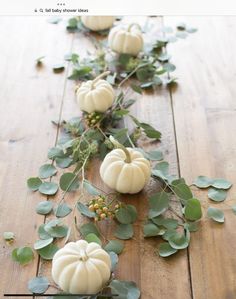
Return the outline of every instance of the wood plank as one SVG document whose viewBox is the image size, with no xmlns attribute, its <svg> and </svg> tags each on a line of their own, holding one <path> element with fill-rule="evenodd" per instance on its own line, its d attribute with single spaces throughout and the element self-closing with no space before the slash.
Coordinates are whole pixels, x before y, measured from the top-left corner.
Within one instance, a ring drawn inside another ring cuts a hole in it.
<svg viewBox="0 0 236 299">
<path fill-rule="evenodd" d="M 152 191 L 157 191 L 159 187 L 151 181 L 145 192 L 132 196 L 125 196 L 124 201 L 133 204 L 137 207 L 139 214 L 139 219 L 135 225 L 135 239 L 126 242 L 126 248 L 124 253 L 120 256 L 117 274 L 118 279 L 136 280 L 142 292 L 142 299 L 167 299 L 171 298 L 182 299 L 191 299 L 191 293 L 189 281 L 187 253 L 183 251 L 168 260 L 162 259 L 155 254 L 158 244 L 157 240 L 144 240 L 142 232 L 142 225 L 147 212 L 147 195 Z M 160 90 L 156 90 L 155 93 L 146 93 L 138 99 L 137 103 L 133 109 L 133 113 L 143 121 L 147 121 L 164 133 L 160 148 L 164 151 L 166 159 L 170 162 L 172 172 L 177 174 L 178 172 L 172 114 L 169 93 L 164 89 Z M 62 112 L 62 119 L 68 119 L 79 114 L 79 110 L 75 100 L 73 82 L 68 82 Z M 82 56 L 86 54 L 86 50 L 93 50 L 93 47 L 89 40 L 80 34 L 76 33 L 72 51 L 78 53 Z M 99 176 L 94 170 L 99 168 L 99 162 L 94 161 L 86 175 L 96 185 L 106 190 L 106 189 Z M 50 264 L 41 261 L 39 273 L 45 275 L 50 276 Z M 75 203 L 78 199 L 78 193 L 67 197 L 66 201 L 71 205 Z M 106 224 L 103 229 L 107 238 L 112 237 L 112 227 Z M 160 27 L 160 19 L 156 24 Z M 151 146 L 156 149 L 156 143 Z M 132 21 L 138 20 L 132 17 Z M 60 198 L 58 193 L 57 199 Z"/>
<path fill-rule="evenodd" d="M 12 248 L 28 245 L 32 246 L 37 238 L 37 225 L 42 222 L 42 217 L 35 214 L 35 205 L 44 198 L 38 194 L 33 194 L 27 190 L 26 181 L 28 177 L 37 175 L 38 167 L 44 163 L 47 149 L 54 145 L 56 134 L 49 120 L 58 119 L 63 91 L 66 73 L 53 75 L 52 66 L 63 58 L 64 54 L 70 50 L 73 36 L 64 34 L 65 24 L 55 26 L 47 23 L 45 18 L 31 17 L 1 17 L 0 22 L 0 71 L 0 79 L 1 83 L 0 94 L 0 107 L 1 113 L 0 126 L 1 130 L 0 145 L 1 158 L 0 163 L 0 212 L 0 228 L 1 234 L 5 231 L 13 231 L 17 237 L 13 246 L 7 246 L 1 237 L 0 244 L 1 274 L 0 293 L 9 292 L 23 293 L 27 291 L 27 281 L 36 275 L 38 261 L 36 257 L 33 263 L 23 267 L 12 261 L 10 256 Z M 46 55 L 44 66 L 40 69 L 35 69 L 35 59 L 42 55 Z"/>
<path fill-rule="evenodd" d="M 192 26 L 198 27 L 198 32 L 185 40 L 172 45 L 170 49 L 173 59 L 177 65 L 176 75 L 179 79 L 180 86 L 172 93 L 174 114 L 181 174 L 191 183 L 197 175 L 206 175 L 210 177 L 224 177 L 234 183 L 236 179 L 236 142 L 234 136 L 234 129 L 236 125 L 236 114 L 235 105 L 236 89 L 234 81 L 236 64 L 235 52 L 236 46 L 234 37 L 236 33 L 236 17 L 183 17 L 179 18 L 171 17 L 164 17 L 165 24 L 175 24 L 181 20 Z M 206 191 L 196 192 L 203 204 L 205 212 L 209 205 L 223 209 L 226 219 L 225 224 L 218 224 L 206 219 L 202 220 L 201 228 L 192 238 L 190 249 L 190 256 L 191 276 L 193 291 L 193 299 L 232 299 L 236 297 L 236 286 L 235 282 L 236 276 L 236 258 L 235 253 L 236 245 L 235 241 L 236 233 L 234 229 L 236 219 L 230 208 L 234 201 L 235 186 L 230 190 L 227 202 L 219 205 L 211 202 L 207 199 Z"/>
</svg>

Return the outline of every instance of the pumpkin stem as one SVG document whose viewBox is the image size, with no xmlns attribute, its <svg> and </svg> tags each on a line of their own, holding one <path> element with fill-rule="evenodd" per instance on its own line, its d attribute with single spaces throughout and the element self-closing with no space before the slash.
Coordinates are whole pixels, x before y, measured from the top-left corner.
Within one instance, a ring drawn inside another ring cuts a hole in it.
<svg viewBox="0 0 236 299">
<path fill-rule="evenodd" d="M 81 249 L 80 254 L 80 260 L 84 262 L 88 260 L 88 257 L 83 249 L 82 251 Z"/>
<path fill-rule="evenodd" d="M 121 144 L 112 136 L 109 137 L 109 138 L 112 143 L 115 147 L 120 149 L 123 150 L 126 156 L 125 162 L 127 163 L 131 163 L 132 161 L 130 153 L 126 147 Z"/>
<path fill-rule="evenodd" d="M 96 77 L 92 82 L 91 87 L 93 89 L 96 82 L 110 74 L 110 71 L 106 71 Z"/>
<path fill-rule="evenodd" d="M 133 27 L 137 27 L 141 32 L 141 26 L 137 23 L 131 23 L 128 27 L 127 31 L 130 32 L 132 28 Z"/>
</svg>

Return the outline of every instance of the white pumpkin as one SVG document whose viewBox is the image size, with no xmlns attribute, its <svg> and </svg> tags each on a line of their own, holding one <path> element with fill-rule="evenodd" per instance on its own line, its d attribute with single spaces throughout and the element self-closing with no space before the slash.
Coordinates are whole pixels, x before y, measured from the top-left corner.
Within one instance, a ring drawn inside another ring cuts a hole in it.
<svg viewBox="0 0 236 299">
<path fill-rule="evenodd" d="M 150 178 L 151 172 L 150 162 L 138 151 L 134 149 L 130 148 L 126 148 L 110 137 L 111 140 L 114 145 L 119 148 L 113 150 L 107 154 L 100 167 L 100 175 L 105 184 L 111 188 L 121 193 L 126 193 L 133 194 L 137 193 L 142 190 Z"/>
<path fill-rule="evenodd" d="M 114 90 L 111 85 L 107 81 L 102 79 L 103 77 L 108 75 L 109 73 L 110 72 L 105 72 L 93 80 L 90 80 L 82 83 L 80 87 L 77 90 L 77 100 L 81 110 L 87 112 L 87 113 L 98 112 L 104 112 L 109 108 L 112 106 L 115 97 L 115 93 Z"/>
<path fill-rule="evenodd" d="M 80 241 L 67 243 L 63 248 L 57 251 L 53 258 L 52 265 L 52 277 L 56 284 L 64 291 L 73 294 L 81 293 L 82 294 L 94 294 L 100 291 L 109 280 L 111 273 L 111 262 L 109 254 L 104 250 L 98 244 L 93 242 L 89 243 L 84 240 L 78 240 Z"/>
<path fill-rule="evenodd" d="M 82 24 L 87 28 L 93 31 L 99 31 L 111 28 L 115 20 L 115 17 L 111 16 L 82 16 L 81 19 Z"/>
<path fill-rule="evenodd" d="M 108 43 L 111 49 L 116 52 L 122 54 L 130 54 L 136 56 L 137 56 L 140 51 L 142 50 L 143 46 L 143 40 L 142 33 L 138 24 L 132 24 L 127 27 L 128 28 L 123 28 L 119 26 L 114 27 L 110 32 L 108 38 Z"/>
</svg>

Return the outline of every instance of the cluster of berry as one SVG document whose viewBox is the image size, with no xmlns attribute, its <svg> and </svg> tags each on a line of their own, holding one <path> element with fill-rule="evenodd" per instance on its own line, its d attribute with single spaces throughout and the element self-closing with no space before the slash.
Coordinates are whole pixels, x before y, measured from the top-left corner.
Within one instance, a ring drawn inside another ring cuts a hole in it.
<svg viewBox="0 0 236 299">
<path fill-rule="evenodd" d="M 121 204 L 119 203 L 115 205 L 107 204 L 106 201 L 105 197 L 101 196 L 96 197 L 89 202 L 89 210 L 95 213 L 96 215 L 94 219 L 97 221 L 103 220 L 108 218 L 112 219 L 115 217 L 115 213 L 118 211 L 121 206 Z"/>
</svg>

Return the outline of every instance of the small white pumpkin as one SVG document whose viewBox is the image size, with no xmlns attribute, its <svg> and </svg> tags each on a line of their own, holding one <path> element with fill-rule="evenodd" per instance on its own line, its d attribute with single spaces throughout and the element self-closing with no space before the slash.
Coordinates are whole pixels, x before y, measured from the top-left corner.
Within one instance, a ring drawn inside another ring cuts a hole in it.
<svg viewBox="0 0 236 299">
<path fill-rule="evenodd" d="M 137 193 L 142 190 L 149 179 L 151 174 L 151 170 L 150 163 L 140 152 L 134 149 L 130 148 L 126 148 L 117 142 L 114 138 L 110 136 L 110 139 L 115 146 L 119 148 L 113 150 L 107 154 L 100 167 L 100 175 L 104 183 L 111 188 L 121 193 L 126 193 L 133 194 Z"/>
<path fill-rule="evenodd" d="M 108 72 L 104 72 L 104 73 L 100 75 L 96 78 L 94 80 L 90 80 L 82 83 L 80 87 L 78 88 L 76 93 L 77 95 L 77 99 L 80 109 L 88 113 L 97 112 L 105 112 L 106 110 L 112 106 L 115 96 L 115 94 L 114 90 L 111 85 L 107 81 L 102 79 L 103 77 L 108 75 L 110 73 Z"/>
<path fill-rule="evenodd" d="M 119 26 L 114 27 L 110 32 L 108 38 L 108 43 L 111 49 L 116 52 L 122 54 L 130 54 L 136 56 L 137 56 L 140 51 L 142 50 L 143 46 L 143 40 L 142 33 L 138 24 L 132 24 L 127 27 L 128 28 L 123 28 Z"/>
<path fill-rule="evenodd" d="M 94 294 L 100 291 L 109 280 L 111 273 L 111 262 L 109 254 L 104 250 L 103 250 L 99 244 L 93 242 L 89 243 L 84 240 L 78 240 L 80 241 L 67 243 L 64 247 L 57 251 L 53 258 L 52 265 L 52 277 L 56 284 L 64 291 L 73 294 L 81 293 L 82 294 Z"/>
<path fill-rule="evenodd" d="M 82 24 L 87 28 L 93 31 L 99 31 L 111 28 L 115 20 L 115 17 L 111 16 L 82 16 L 81 19 Z"/>
</svg>

